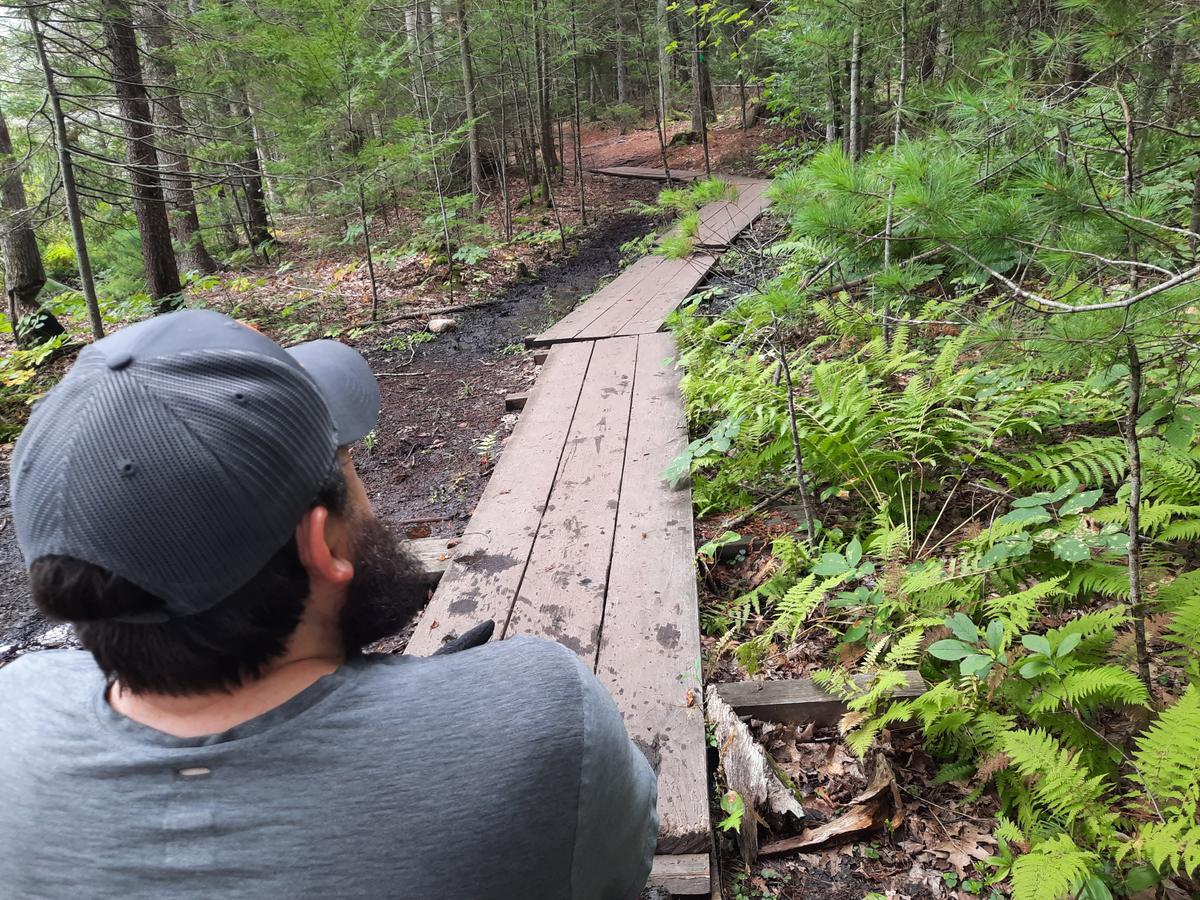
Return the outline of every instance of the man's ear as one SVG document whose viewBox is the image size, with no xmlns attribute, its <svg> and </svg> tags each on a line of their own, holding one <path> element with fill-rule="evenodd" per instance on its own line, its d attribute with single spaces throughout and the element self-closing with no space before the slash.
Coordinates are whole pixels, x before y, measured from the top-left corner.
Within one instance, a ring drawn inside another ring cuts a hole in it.
<svg viewBox="0 0 1200 900">
<path fill-rule="evenodd" d="M 320 505 L 316 505 L 306 512 L 297 527 L 295 534 L 300 561 L 308 573 L 312 583 L 322 582 L 335 585 L 348 584 L 354 575 L 353 563 L 343 548 L 347 545 L 340 523 L 330 518 L 328 509 Z"/>
</svg>

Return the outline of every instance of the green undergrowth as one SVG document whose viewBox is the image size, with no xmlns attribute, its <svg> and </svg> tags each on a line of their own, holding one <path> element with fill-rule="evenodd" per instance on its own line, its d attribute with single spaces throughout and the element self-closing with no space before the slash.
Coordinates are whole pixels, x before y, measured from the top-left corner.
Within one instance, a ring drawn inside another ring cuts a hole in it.
<svg viewBox="0 0 1200 900">
<path fill-rule="evenodd" d="M 1017 311 L 942 258 L 882 273 L 869 291 L 819 290 L 804 280 L 829 250 L 802 224 L 769 252 L 786 258 L 782 273 L 715 316 L 680 314 L 673 323 L 680 343 L 687 407 L 695 439 L 666 474 L 676 480 L 690 474 L 698 516 L 720 515 L 797 484 L 797 455 L 813 512 L 813 538 L 803 524 L 772 544 L 775 567 L 765 580 L 705 608 L 702 625 L 716 640 L 708 662 L 730 653 L 750 675 L 797 642 L 820 637 L 837 649 L 817 680 L 848 701 L 847 743 L 864 755 L 888 727 L 913 722 L 943 766 L 938 781 L 963 783 L 966 802 L 990 792 L 998 798 L 997 854 L 980 868 L 987 882 L 1007 884 L 1018 900 L 1127 894 L 1200 871 L 1200 574 L 1195 547 L 1200 534 L 1200 409 L 1195 368 L 1169 347 L 1160 306 L 1058 318 Z M 1130 454 L 1123 425 L 1131 401 L 1129 341 L 1144 349 L 1137 436 L 1141 459 L 1139 607 L 1132 605 L 1129 554 Z M 882 289 L 903 297 L 905 319 L 885 339 L 875 312 Z M 892 702 L 888 696 L 915 667 L 932 687 L 919 698 Z M 1139 678 L 1135 624 L 1146 631 L 1153 683 Z M 851 675 L 874 674 L 869 690 L 855 690 Z M 815 217 L 819 198 L 794 213 Z"/>
</svg>

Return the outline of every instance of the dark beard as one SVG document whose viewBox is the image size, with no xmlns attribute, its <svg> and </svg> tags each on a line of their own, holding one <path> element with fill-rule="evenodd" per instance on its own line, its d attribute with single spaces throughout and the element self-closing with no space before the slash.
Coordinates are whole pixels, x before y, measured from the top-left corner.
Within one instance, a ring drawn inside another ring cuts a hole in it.
<svg viewBox="0 0 1200 900">
<path fill-rule="evenodd" d="M 421 578 L 417 563 L 399 544 L 394 537 L 378 520 L 363 516 L 354 521 L 354 575 L 349 586 L 341 623 L 344 647 L 348 655 L 353 655 L 379 640 L 397 633 L 423 609 L 427 601 L 428 591 Z"/>
</svg>

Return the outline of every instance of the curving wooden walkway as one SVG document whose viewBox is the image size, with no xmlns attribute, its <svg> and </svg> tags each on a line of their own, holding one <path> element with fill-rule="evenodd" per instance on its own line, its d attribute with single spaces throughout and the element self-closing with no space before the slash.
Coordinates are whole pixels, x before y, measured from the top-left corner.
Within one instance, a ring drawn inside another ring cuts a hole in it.
<svg viewBox="0 0 1200 900">
<path fill-rule="evenodd" d="M 660 837 L 653 881 L 677 894 L 708 894 L 710 833 L 690 488 L 670 489 L 661 472 L 688 443 L 673 336 L 661 331 L 665 318 L 706 276 L 720 251 L 766 208 L 765 183 L 741 179 L 739 198 L 702 209 L 702 236 L 727 242 L 679 262 L 653 256 L 638 261 L 530 344 L 551 348 L 519 420 L 406 652 L 425 655 L 485 618 L 497 621 L 497 639 L 525 633 L 557 640 L 581 656 L 611 691 L 632 736 L 659 774 Z"/>
</svg>

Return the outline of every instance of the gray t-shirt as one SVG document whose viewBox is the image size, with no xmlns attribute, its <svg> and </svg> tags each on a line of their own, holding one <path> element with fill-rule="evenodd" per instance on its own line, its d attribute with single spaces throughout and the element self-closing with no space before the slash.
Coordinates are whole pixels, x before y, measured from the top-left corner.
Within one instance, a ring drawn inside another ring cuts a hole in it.
<svg viewBox="0 0 1200 900">
<path fill-rule="evenodd" d="M 657 834 L 655 775 L 626 735 L 619 713 L 605 690 L 568 650 L 547 641 L 519 638 L 429 659 L 377 655 L 352 661 L 272 711 L 219 735 L 190 739 L 172 737 L 122 717 L 105 702 L 103 677 L 88 654 L 75 650 L 28 654 L 0 671 L 0 898 L 104 898 L 418 898 L 424 900 L 567 898 L 630 900 L 648 877 Z"/>
</svg>

